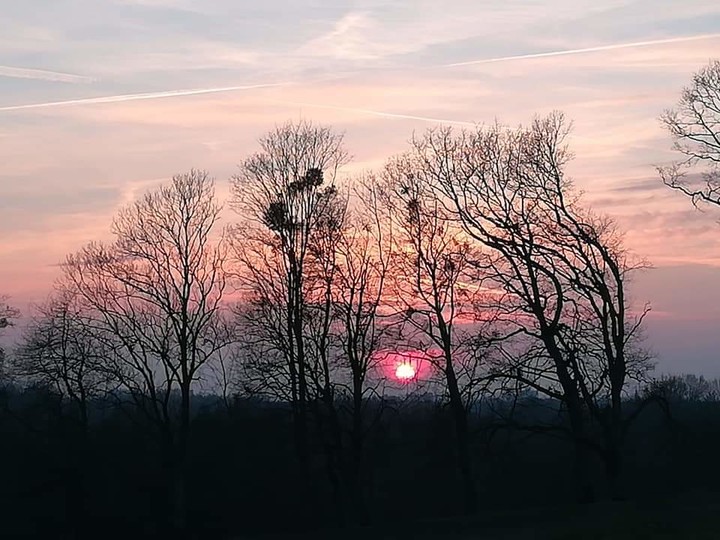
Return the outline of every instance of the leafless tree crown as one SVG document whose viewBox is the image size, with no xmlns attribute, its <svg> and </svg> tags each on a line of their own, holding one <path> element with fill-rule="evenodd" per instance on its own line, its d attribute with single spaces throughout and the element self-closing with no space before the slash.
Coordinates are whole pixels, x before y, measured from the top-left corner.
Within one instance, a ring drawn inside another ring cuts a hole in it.
<svg viewBox="0 0 720 540">
<path fill-rule="evenodd" d="M 720 61 L 714 60 L 695 74 L 691 84 L 682 91 L 681 97 L 675 108 L 668 110 L 662 115 L 661 120 L 673 138 L 675 150 L 684 155 L 683 159 L 669 166 L 659 168 L 662 180 L 667 185 L 689 196 L 694 204 L 705 203 L 720 206 Z"/>
</svg>

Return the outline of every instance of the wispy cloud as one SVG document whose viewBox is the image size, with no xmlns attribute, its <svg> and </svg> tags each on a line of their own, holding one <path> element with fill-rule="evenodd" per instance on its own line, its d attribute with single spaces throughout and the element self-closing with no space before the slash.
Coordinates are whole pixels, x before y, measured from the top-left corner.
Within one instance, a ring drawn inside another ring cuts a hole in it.
<svg viewBox="0 0 720 540">
<path fill-rule="evenodd" d="M 69 83 L 79 84 L 85 84 L 94 82 L 96 78 L 68 73 L 28 68 L 9 66 L 0 66 L 0 77 L 17 78 Z"/>
<path fill-rule="evenodd" d="M 269 83 L 252 85 L 197 89 L 181 90 L 120 95 L 48 102 L 0 107 L 0 112 L 46 108 L 77 105 L 102 104 L 168 98 L 238 91 L 289 85 L 288 81 L 278 83 Z"/>
<path fill-rule="evenodd" d="M 366 13 L 348 13 L 335 23 L 331 31 L 306 43 L 298 52 L 302 55 L 332 56 L 340 59 L 357 60 L 375 59 L 379 56 L 378 45 L 367 42 L 367 36 L 372 26 L 372 22 Z"/>
<path fill-rule="evenodd" d="M 456 67 L 504 62 L 518 60 L 553 57 L 607 51 L 630 48 L 654 46 L 661 45 L 720 38 L 720 33 L 709 34 L 635 42 L 614 44 L 593 47 L 563 50 L 540 53 L 536 53 L 466 61 L 446 64 L 439 67 Z"/>
</svg>

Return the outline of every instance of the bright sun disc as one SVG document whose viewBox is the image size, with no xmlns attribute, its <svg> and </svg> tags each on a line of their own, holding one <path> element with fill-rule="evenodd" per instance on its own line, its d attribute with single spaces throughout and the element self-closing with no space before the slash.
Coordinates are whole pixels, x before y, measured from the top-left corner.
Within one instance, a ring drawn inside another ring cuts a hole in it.
<svg viewBox="0 0 720 540">
<path fill-rule="evenodd" d="M 400 380 L 406 381 L 414 378 L 416 374 L 416 371 L 414 367 L 408 363 L 402 363 L 397 366 L 395 373 L 396 377 Z"/>
</svg>

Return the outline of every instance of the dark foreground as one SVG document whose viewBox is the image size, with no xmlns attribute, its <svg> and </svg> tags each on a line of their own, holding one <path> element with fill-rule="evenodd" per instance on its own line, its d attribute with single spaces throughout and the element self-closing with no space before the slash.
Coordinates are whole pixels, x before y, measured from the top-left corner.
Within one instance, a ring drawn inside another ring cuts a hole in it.
<svg viewBox="0 0 720 540">
<path fill-rule="evenodd" d="M 698 492 L 671 499 L 648 498 L 642 501 L 605 502 L 587 505 L 539 506 L 514 510 L 494 510 L 469 518 L 409 522 L 389 526 L 352 529 L 339 529 L 301 534 L 284 534 L 241 536 L 236 538 L 250 540 L 315 539 L 323 540 L 338 539 L 400 539 L 513 540 L 703 540 L 717 540 L 720 536 L 720 493 L 702 493 Z"/>
<path fill-rule="evenodd" d="M 198 400 L 189 463 L 187 523 L 189 538 L 235 540 L 375 538 L 464 539 L 720 539 L 720 467 L 716 456 L 720 441 L 720 402 L 673 402 L 671 418 L 657 408 L 648 408 L 631 427 L 625 447 L 623 483 L 626 502 L 610 502 L 601 462 L 591 464 L 597 504 L 575 505 L 572 453 L 566 440 L 510 428 L 492 429 L 494 419 L 479 414 L 475 420 L 472 444 L 473 474 L 478 490 L 478 510 L 472 518 L 460 518 L 463 500 L 452 450 L 452 421 L 442 403 L 417 403 L 387 410 L 368 441 L 363 484 L 370 528 L 341 527 L 340 510 L 347 512 L 346 524 L 356 517 L 350 504 L 337 504 L 328 480 L 321 447 L 315 449 L 312 477 L 298 477 L 291 441 L 291 429 L 285 409 L 265 403 L 238 402 L 226 410 L 211 399 Z M 0 467 L 0 538 L 109 539 L 182 539 L 172 531 L 172 512 L 165 453 L 145 424 L 103 403 L 96 403 L 88 432 L 79 436 L 74 419 L 52 395 L 36 390 L 6 394 L 4 407 L 0 407 Z M 526 413 L 528 418 L 542 421 L 546 403 L 539 403 Z"/>
</svg>

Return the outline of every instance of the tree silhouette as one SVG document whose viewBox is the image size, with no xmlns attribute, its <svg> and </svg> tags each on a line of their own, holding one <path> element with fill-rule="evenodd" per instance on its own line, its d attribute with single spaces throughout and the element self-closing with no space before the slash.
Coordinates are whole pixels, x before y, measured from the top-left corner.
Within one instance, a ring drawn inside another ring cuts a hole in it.
<svg viewBox="0 0 720 540">
<path fill-rule="evenodd" d="M 442 376 L 455 426 L 455 450 L 461 480 L 465 513 L 473 513 L 477 506 L 477 494 L 472 467 L 469 422 L 470 410 L 474 404 L 482 368 L 482 352 L 473 338 L 489 321 L 482 321 L 477 303 L 482 287 L 483 276 L 470 266 L 476 255 L 474 247 L 435 194 L 431 180 L 424 175 L 428 171 L 412 152 L 392 160 L 386 165 L 383 175 L 383 200 L 388 217 L 394 225 L 393 274 L 394 302 L 403 326 L 409 328 L 414 347 L 428 350 L 425 355 Z"/>
<path fill-rule="evenodd" d="M 19 311 L 7 302 L 7 297 L 0 295 L 0 332 L 8 327 L 13 325 L 14 320 L 19 316 Z M 6 356 L 4 348 L 0 344 L 0 375 L 4 367 Z"/>
<path fill-rule="evenodd" d="M 74 407 L 81 432 L 86 433 L 88 428 L 88 408 L 90 400 L 102 396 L 110 383 L 103 365 L 105 358 L 112 353 L 107 347 L 106 341 L 93 327 L 92 321 L 86 312 L 78 293 L 71 289 L 58 289 L 45 304 L 38 306 L 32 320 L 25 329 L 24 338 L 13 359 L 15 372 L 25 380 L 51 389 Z"/>
<path fill-rule="evenodd" d="M 89 438 L 90 422 L 90 412 L 93 402 L 104 398 L 107 392 L 113 390 L 113 381 L 104 364 L 107 356 L 113 354 L 108 346 L 108 342 L 94 325 L 86 312 L 77 291 L 60 288 L 42 305 L 38 306 L 32 320 L 25 329 L 23 341 L 13 357 L 14 372 L 21 380 L 49 391 L 60 398 L 60 419 L 63 424 L 63 460 L 67 477 L 65 503 L 67 515 L 77 534 L 81 534 L 86 520 L 85 512 L 87 493 L 87 464 L 90 460 Z"/>
<path fill-rule="evenodd" d="M 647 306 L 638 316 L 632 316 L 624 288 L 630 275 L 644 264 L 633 262 L 625 253 L 613 222 L 583 209 L 563 168 L 571 156 L 564 142 L 568 129 L 560 113 L 535 120 L 529 128 L 508 129 L 498 126 L 455 135 L 451 129 L 434 130 L 414 143 L 414 153 L 442 202 L 467 235 L 488 250 L 473 263 L 490 278 L 497 292 L 495 307 L 512 335 L 528 343 L 525 354 L 506 354 L 507 364 L 497 369 L 497 376 L 517 381 L 562 402 L 568 413 L 571 435 L 575 445 L 578 493 L 580 499 L 592 499 L 592 490 L 586 474 L 589 451 L 596 451 L 606 462 L 609 481 L 615 486 L 620 467 L 620 450 L 623 432 L 622 395 L 628 377 L 636 377 L 647 369 L 646 356 L 633 350 Z M 599 442 L 593 435 L 592 424 L 599 424 Z"/>
<path fill-rule="evenodd" d="M 664 183 L 690 197 L 694 205 L 705 203 L 720 207 L 720 61 L 714 60 L 695 74 L 691 84 L 682 91 L 681 97 L 675 108 L 668 110 L 662 115 L 661 120 L 673 138 L 675 150 L 684 155 L 684 159 L 669 166 L 658 168 Z"/>
<path fill-rule="evenodd" d="M 237 258 L 247 279 L 246 288 L 253 289 L 255 306 L 259 308 L 250 318 L 263 320 L 264 329 L 269 331 L 269 346 L 285 363 L 295 430 L 295 445 L 301 468 L 307 471 L 309 458 L 307 417 L 310 398 L 310 360 L 307 353 L 308 342 L 304 334 L 308 313 L 307 263 L 312 237 L 341 203 L 334 182 L 338 169 L 347 162 L 348 156 L 343 147 L 343 137 L 326 127 L 316 126 L 306 122 L 280 126 L 260 139 L 261 151 L 246 159 L 231 182 L 233 205 L 240 215 L 249 218 L 236 227 Z M 265 271 L 272 273 L 276 279 L 270 282 L 257 272 L 263 261 L 270 263 Z M 252 220 L 263 225 L 270 234 L 254 231 Z M 260 245 L 248 246 L 243 238 L 256 238 Z M 275 384 L 280 380 L 274 377 L 269 383 Z"/>
<path fill-rule="evenodd" d="M 336 354 L 340 376 L 335 385 L 341 389 L 349 408 L 349 449 L 345 450 L 345 475 L 348 486 L 353 517 L 363 523 L 369 520 L 365 488 L 367 469 L 366 459 L 367 441 L 383 410 L 383 380 L 378 375 L 378 352 L 382 347 L 389 321 L 383 320 L 381 312 L 386 300 L 386 285 L 389 273 L 391 243 L 390 232 L 385 229 L 379 213 L 376 188 L 371 179 L 365 178 L 354 188 L 350 203 L 353 209 L 333 244 L 333 253 L 319 258 L 334 267 L 328 301 L 332 303 L 333 326 L 332 331 L 339 350 Z M 376 401 L 374 411 L 370 411 L 372 399 Z"/>
<path fill-rule="evenodd" d="M 93 243 L 68 258 L 65 267 L 65 281 L 81 297 L 93 319 L 93 327 L 107 336 L 114 352 L 106 357 L 105 368 L 151 423 L 160 438 L 172 488 L 173 526 L 182 533 L 187 527 L 187 474 L 192 390 L 203 366 L 233 341 L 224 319 L 223 298 L 226 280 L 224 270 L 225 250 L 222 238 L 216 237 L 221 208 L 215 200 L 213 181 L 205 172 L 194 170 L 186 174 L 174 176 L 171 183 L 151 192 L 120 211 L 113 223 L 114 242 L 110 244 Z"/>
</svg>

